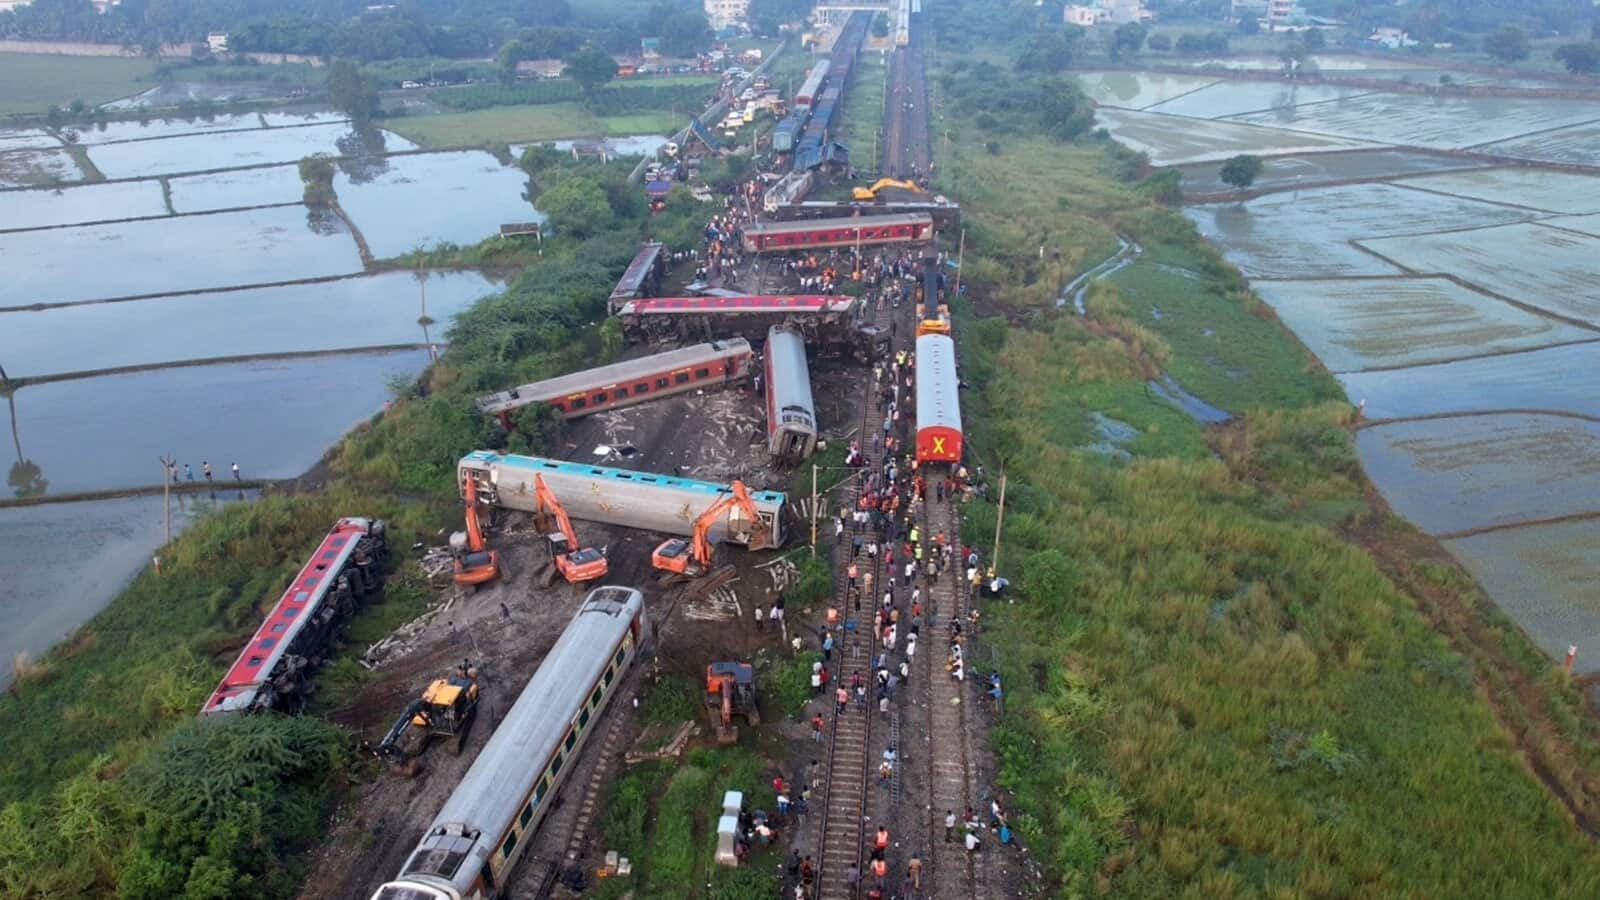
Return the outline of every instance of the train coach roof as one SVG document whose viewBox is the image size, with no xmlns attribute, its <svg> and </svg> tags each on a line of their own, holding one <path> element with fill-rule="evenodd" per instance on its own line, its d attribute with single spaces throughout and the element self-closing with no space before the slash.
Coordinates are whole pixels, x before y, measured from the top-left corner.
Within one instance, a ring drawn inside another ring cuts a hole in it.
<svg viewBox="0 0 1600 900">
<path fill-rule="evenodd" d="M 960 432 L 959 386 L 955 362 L 954 344 L 950 336 L 939 334 L 927 334 L 916 338 L 916 429 L 945 426 Z"/>
<path fill-rule="evenodd" d="M 750 344 L 743 337 L 686 347 L 573 373 L 520 386 L 511 391 L 498 392 L 478 398 L 476 404 L 484 413 L 495 414 L 535 402 L 556 399 L 631 381 L 636 378 L 716 360 L 732 354 L 751 352 Z"/>
<path fill-rule="evenodd" d="M 515 701 L 496 730 L 434 820 L 429 830 L 458 822 L 497 835 L 522 807 L 526 792 L 507 788 L 528 783 L 529 772 L 540 772 L 547 757 L 554 752 L 591 687 L 611 660 L 611 648 L 618 644 L 631 623 L 634 611 L 643 605 L 642 595 L 635 589 L 605 586 L 593 590 Z"/>
<path fill-rule="evenodd" d="M 510 454 L 499 454 L 492 451 L 473 451 L 462 458 L 459 465 L 484 467 L 496 465 L 532 471 L 546 470 L 555 471 L 572 476 L 646 485 L 712 496 L 719 496 L 733 492 L 730 485 L 702 481 L 671 476 L 535 457 Z M 787 498 L 785 493 L 777 491 L 751 491 L 750 496 L 756 503 L 783 505 Z"/>
</svg>

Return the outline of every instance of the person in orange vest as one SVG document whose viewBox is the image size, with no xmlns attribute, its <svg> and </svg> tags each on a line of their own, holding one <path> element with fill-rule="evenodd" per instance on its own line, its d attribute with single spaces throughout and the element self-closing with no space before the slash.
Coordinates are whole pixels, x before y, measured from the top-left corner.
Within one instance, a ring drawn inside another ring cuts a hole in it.
<svg viewBox="0 0 1600 900">
<path fill-rule="evenodd" d="M 875 841 L 875 848 L 882 850 L 886 850 L 888 846 L 890 838 L 889 832 L 885 826 L 880 825 L 876 832 Z"/>
<path fill-rule="evenodd" d="M 877 880 L 878 886 L 881 890 L 888 875 L 886 860 L 880 855 L 872 861 L 872 870 L 873 874 Z"/>
</svg>

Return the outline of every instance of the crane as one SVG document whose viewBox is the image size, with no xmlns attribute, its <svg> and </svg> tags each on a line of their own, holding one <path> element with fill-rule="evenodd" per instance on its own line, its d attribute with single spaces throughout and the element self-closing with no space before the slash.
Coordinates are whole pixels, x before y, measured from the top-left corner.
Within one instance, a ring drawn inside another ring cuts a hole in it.
<svg viewBox="0 0 1600 900">
<path fill-rule="evenodd" d="M 555 567 L 569 583 L 576 584 L 604 577 L 609 568 L 607 559 L 601 552 L 592 548 L 580 548 L 576 533 L 564 508 L 540 475 L 536 474 L 534 478 L 540 527 L 545 533 Z M 551 530 L 549 519 L 553 519 L 555 528 Z"/>
<path fill-rule="evenodd" d="M 710 529 L 721 519 L 724 512 L 736 507 L 748 519 L 749 539 L 746 544 L 753 550 L 764 549 L 771 545 L 771 528 L 761 518 L 743 483 L 735 479 L 731 486 L 733 492 L 718 499 L 695 520 L 691 539 L 675 538 L 667 540 L 657 547 L 652 556 L 652 563 L 655 568 L 671 572 L 695 576 L 701 575 L 710 569 L 714 558 L 714 547 L 709 539 Z M 740 527 L 730 514 L 729 519 L 730 527 Z"/>
<path fill-rule="evenodd" d="M 466 533 L 452 535 L 451 546 L 454 557 L 454 582 L 459 585 L 479 586 L 498 577 L 498 551 L 487 550 L 478 516 L 477 481 L 469 474 L 465 482 L 465 515 Z"/>
</svg>

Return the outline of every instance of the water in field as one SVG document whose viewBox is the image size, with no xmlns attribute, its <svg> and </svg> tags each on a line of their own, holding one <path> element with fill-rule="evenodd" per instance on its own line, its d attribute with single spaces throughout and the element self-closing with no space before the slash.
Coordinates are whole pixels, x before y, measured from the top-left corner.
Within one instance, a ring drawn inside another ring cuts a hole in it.
<svg viewBox="0 0 1600 900">
<path fill-rule="evenodd" d="M 670 141 L 668 137 L 657 134 L 614 136 L 601 139 L 583 140 L 566 139 L 549 142 L 558 150 L 569 153 L 575 145 L 587 147 L 598 144 L 602 144 L 610 155 L 619 157 L 632 156 L 653 156 Z M 509 146 L 513 156 L 519 159 L 530 144 L 517 144 Z"/>
<path fill-rule="evenodd" d="M 5 370 L 16 379 L 122 367 L 162 365 L 201 359 L 343 350 L 441 341 L 454 316 L 477 299 L 496 291 L 495 284 L 477 273 L 433 273 L 420 283 L 413 272 L 391 272 L 314 284 L 242 289 L 216 293 L 0 313 L 0 333 L 6 334 Z M 64 333 L 78 336 L 73 342 L 58 340 Z M 423 328 L 424 307 L 433 324 Z"/>
<path fill-rule="evenodd" d="M 161 483 L 159 457 L 169 453 L 190 464 L 198 479 L 203 459 L 222 471 L 237 460 L 248 478 L 289 478 L 308 470 L 347 430 L 380 409 L 390 397 L 387 382 L 398 376 L 415 376 L 429 361 L 426 351 L 416 350 L 183 367 L 30 386 L 15 391 L 16 435 L 27 457 L 40 467 L 50 494 L 134 487 Z M 9 424 L 0 429 L 13 438 Z"/>
<path fill-rule="evenodd" d="M 1371 89 L 1314 84 L 1305 84 L 1295 81 L 1273 81 L 1236 80 L 1222 82 L 1146 107 L 1148 111 L 1204 118 L 1216 118 L 1339 100 L 1363 94 Z"/>
<path fill-rule="evenodd" d="M 303 126 L 196 134 L 153 141 L 135 141 L 88 147 L 89 157 L 108 178 L 129 178 L 277 164 L 296 163 L 304 157 L 317 154 L 341 155 L 340 140 L 350 136 L 349 126 L 342 123 L 325 123 Z M 385 144 L 388 152 L 414 149 L 414 145 L 397 136 L 386 135 Z"/>
<path fill-rule="evenodd" d="M 1486 145 L 1480 148 L 1484 152 L 1516 158 L 1557 163 L 1566 163 L 1600 167 L 1600 121 L 1586 124 L 1537 133 Z"/>
<path fill-rule="evenodd" d="M 1529 311 L 1440 277 L 1393 277 L 1381 278 L 1269 281 L 1259 282 L 1254 288 L 1301 340 L 1333 372 L 1352 372 L 1365 369 L 1402 367 L 1574 342 L 1600 340 L 1600 334 Z"/>
<path fill-rule="evenodd" d="M 1297 154 L 1367 148 L 1375 145 L 1361 141 L 1268 127 L 1231 120 L 1207 120 L 1103 107 L 1096 110 L 1096 122 L 1118 140 L 1133 149 L 1148 155 L 1153 164 L 1163 166 L 1225 160 L 1239 154 L 1273 155 L 1290 153 Z"/>
<path fill-rule="evenodd" d="M 304 207 L 285 207 L 160 220 L 0 234 L 0 262 L 8 276 L 0 282 L 0 309 L 26 306 L 278 282 L 361 272 L 362 266 L 353 238 L 337 219 L 322 219 L 310 224 Z"/>
<path fill-rule="evenodd" d="M 401 255 L 419 247 L 433 247 L 442 243 L 473 244 L 498 233 L 501 224 L 543 221 L 544 216 L 522 197 L 529 182 L 524 171 L 500 164 L 493 156 L 480 150 L 409 155 L 389 158 L 383 166 L 367 171 L 339 171 L 333 184 L 340 203 L 365 238 L 375 258 L 383 259 Z"/>
<path fill-rule="evenodd" d="M 1431 534 L 1443 535 L 1496 526 L 1600 511 L 1600 423 L 1564 416 L 1517 413 L 1411 421 L 1369 427 L 1357 433 L 1357 446 L 1367 473 L 1399 514 Z"/>
<path fill-rule="evenodd" d="M 1078 73 L 1075 77 L 1084 90 L 1097 104 L 1135 109 L 1141 109 L 1197 91 L 1217 82 L 1215 77 L 1120 71 Z"/>
<path fill-rule="evenodd" d="M 1587 343 L 1466 359 L 1401 369 L 1343 374 L 1339 378 L 1353 402 L 1365 400 L 1368 419 L 1411 418 L 1436 414 L 1506 410 L 1546 410 L 1600 417 L 1600 393 L 1597 389 L 1596 373 L 1600 371 L 1600 343 Z"/>
<path fill-rule="evenodd" d="M 106 122 L 67 127 L 63 133 L 68 139 L 89 146 L 119 142 L 167 138 L 213 132 L 260 129 L 264 127 L 259 114 L 253 113 L 219 114 L 207 117 L 174 117 Z"/>
<path fill-rule="evenodd" d="M 17 150 L 32 149 L 55 149 L 61 147 L 61 142 L 48 132 L 36 129 L 0 129 L 0 153 Z"/>
<path fill-rule="evenodd" d="M 1287 114 L 1277 111 L 1240 116 L 1232 121 L 1287 128 L 1349 139 L 1445 149 L 1474 146 L 1539 131 L 1600 120 L 1600 103 L 1574 100 L 1532 100 L 1520 97 L 1430 97 L 1411 94 L 1376 93 L 1339 102 L 1296 107 Z"/>
<path fill-rule="evenodd" d="M 1575 173 L 1531 168 L 1488 168 L 1471 171 L 1429 175 L 1396 181 L 1399 186 L 1522 206 L 1546 212 L 1574 214 L 1600 213 L 1600 177 Z"/>
<path fill-rule="evenodd" d="M 37 148 L 12 150 L 0 154 L 0 188 L 41 186 L 64 182 L 74 182 L 83 179 L 83 174 L 68 150 L 56 148 Z"/>
<path fill-rule="evenodd" d="M 173 208 L 176 212 L 187 213 L 272 204 L 301 202 L 304 192 L 304 185 L 296 165 L 279 166 L 173 178 L 169 180 Z"/>
<path fill-rule="evenodd" d="M 88 222 L 167 215 L 160 184 L 153 182 L 129 182 L 83 185 L 8 192 L 0 197 L 0 230 L 44 228 Z"/>
</svg>

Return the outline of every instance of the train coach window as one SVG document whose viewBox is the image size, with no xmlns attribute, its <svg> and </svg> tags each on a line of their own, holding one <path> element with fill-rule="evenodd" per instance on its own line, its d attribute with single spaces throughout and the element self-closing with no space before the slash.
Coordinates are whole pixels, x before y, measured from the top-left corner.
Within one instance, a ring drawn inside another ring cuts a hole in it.
<svg viewBox="0 0 1600 900">
<path fill-rule="evenodd" d="M 702 379 L 710 376 L 710 369 L 702 367 L 695 370 L 694 375 L 697 379 Z"/>
<path fill-rule="evenodd" d="M 594 690 L 589 699 L 589 707 L 592 709 L 597 707 L 603 695 L 603 689 L 597 686 Z"/>
<path fill-rule="evenodd" d="M 603 404 L 609 400 L 608 393 L 602 391 L 595 394 L 593 399 L 596 405 Z"/>
<path fill-rule="evenodd" d="M 566 409 L 565 405 L 557 400 L 549 404 L 558 412 L 564 413 Z"/>
<path fill-rule="evenodd" d="M 547 795 L 552 782 L 550 776 L 546 775 L 539 784 L 535 792 L 534 803 L 536 805 L 542 802 L 543 798 Z"/>
<path fill-rule="evenodd" d="M 685 373 L 678 373 L 674 375 L 674 382 L 678 384 L 683 384 L 690 381 L 690 377 L 688 373 L 684 372 Z"/>
<path fill-rule="evenodd" d="M 519 817 L 519 828 L 525 831 L 534 813 L 534 804 L 530 803 L 524 807 Z"/>
<path fill-rule="evenodd" d="M 587 404 L 584 398 L 578 397 L 580 398 L 574 398 L 571 402 L 571 407 L 575 410 L 585 408 Z"/>
<path fill-rule="evenodd" d="M 669 379 L 665 377 L 661 377 L 656 379 L 655 385 L 657 389 L 669 387 Z"/>
<path fill-rule="evenodd" d="M 586 728 L 591 718 L 590 712 L 587 708 L 580 711 L 578 719 L 580 729 Z"/>
<path fill-rule="evenodd" d="M 618 387 L 615 392 L 616 398 L 620 400 L 629 397 L 629 389 L 626 387 Z"/>
<path fill-rule="evenodd" d="M 577 729 L 568 733 L 564 742 L 564 747 L 566 751 L 571 751 L 574 747 L 577 741 L 578 733 Z"/>
<path fill-rule="evenodd" d="M 515 848 L 518 841 L 517 835 L 513 832 L 508 835 L 506 840 L 501 849 L 502 860 L 509 860 Z"/>
<path fill-rule="evenodd" d="M 613 682 L 615 675 L 615 665 L 611 666 L 608 666 L 603 675 L 603 684 L 608 687 Z"/>
<path fill-rule="evenodd" d="M 565 751 L 558 751 L 551 764 L 550 771 L 552 775 L 558 774 L 563 766 L 565 758 Z"/>
<path fill-rule="evenodd" d="M 643 394 L 648 392 L 649 387 L 648 382 L 638 382 L 633 389 L 635 394 Z"/>
<path fill-rule="evenodd" d="M 613 662 L 617 666 L 621 666 L 625 660 L 627 649 L 626 645 L 618 650 Z"/>
</svg>

